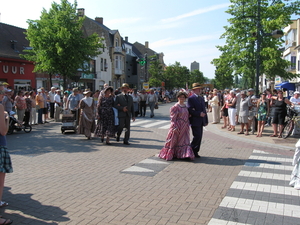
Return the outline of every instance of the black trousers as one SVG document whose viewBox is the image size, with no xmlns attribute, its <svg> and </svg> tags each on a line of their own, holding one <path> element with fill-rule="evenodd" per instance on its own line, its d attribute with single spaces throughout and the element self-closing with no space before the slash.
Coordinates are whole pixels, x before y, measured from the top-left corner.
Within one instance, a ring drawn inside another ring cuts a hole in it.
<svg viewBox="0 0 300 225">
<path fill-rule="evenodd" d="M 130 117 L 126 116 L 127 117 L 119 117 L 119 125 L 118 129 L 117 136 L 120 136 L 124 128 L 125 134 L 123 141 L 125 142 L 129 142 L 128 141 L 130 137 Z"/>
<path fill-rule="evenodd" d="M 191 143 L 191 147 L 192 147 L 194 153 L 198 153 L 199 152 L 202 140 L 203 132 L 203 126 L 194 126 L 190 127 L 192 128 L 193 139 Z"/>
<path fill-rule="evenodd" d="M 54 114 L 55 106 L 54 108 L 55 103 L 51 103 L 50 101 L 50 118 L 54 119 L 52 118 L 54 118 Z"/>
<path fill-rule="evenodd" d="M 140 101 L 140 106 L 139 104 L 140 108 L 140 116 L 145 116 L 146 110 L 146 101 Z"/>
<path fill-rule="evenodd" d="M 25 110 L 24 120 L 23 118 L 24 122 L 24 125 L 29 125 L 30 113 L 32 112 L 26 111 Z"/>
</svg>

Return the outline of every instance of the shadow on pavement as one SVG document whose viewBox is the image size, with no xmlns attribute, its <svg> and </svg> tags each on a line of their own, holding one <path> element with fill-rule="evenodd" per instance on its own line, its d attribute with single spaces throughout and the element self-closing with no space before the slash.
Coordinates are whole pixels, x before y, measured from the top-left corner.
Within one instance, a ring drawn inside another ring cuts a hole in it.
<svg viewBox="0 0 300 225">
<path fill-rule="evenodd" d="M 9 206 L 5 207 L 11 209 L 15 211 L 19 211 L 28 216 L 37 218 L 38 219 L 31 218 L 27 218 L 23 216 L 16 213 L 10 214 L 5 215 L 4 218 L 9 218 L 13 220 L 15 224 L 31 224 L 29 225 L 38 224 L 42 225 L 47 224 L 58 224 L 61 222 L 69 221 L 70 219 L 64 216 L 68 213 L 62 210 L 58 207 L 49 205 L 43 205 L 39 202 L 31 198 L 32 194 L 12 194 L 9 187 L 4 187 L 4 193 L 5 199 L 9 202 Z M 1 208 L 1 216 L 5 209 L 6 208 Z M 52 223 L 43 222 L 48 221 Z M 54 221 L 58 222 L 58 223 L 52 222 Z"/>
<path fill-rule="evenodd" d="M 199 163 L 215 165 L 222 165 L 235 166 L 244 165 L 246 161 L 246 160 L 239 159 L 233 158 L 225 158 L 207 157 L 202 157 L 201 155 L 201 158 L 195 158 L 194 163 Z"/>
</svg>

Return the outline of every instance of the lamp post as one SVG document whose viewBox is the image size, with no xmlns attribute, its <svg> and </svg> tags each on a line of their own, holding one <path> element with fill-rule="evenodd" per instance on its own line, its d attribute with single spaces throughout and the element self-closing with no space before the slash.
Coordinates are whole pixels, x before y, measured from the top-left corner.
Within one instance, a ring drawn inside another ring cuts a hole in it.
<svg viewBox="0 0 300 225">
<path fill-rule="evenodd" d="M 275 38 L 281 38 L 283 35 L 283 31 L 281 30 L 275 30 L 271 33 L 264 33 L 262 28 L 261 25 L 261 14 L 260 16 L 261 10 L 261 0 L 258 0 L 257 2 L 258 6 L 257 11 L 257 19 L 256 23 L 257 29 L 257 35 L 256 33 L 257 40 L 256 45 L 257 43 L 256 50 L 256 82 L 255 93 L 258 98 L 259 98 L 259 79 L 260 75 L 261 59 L 260 55 L 261 49 L 262 37 L 265 36 L 271 36 Z"/>
</svg>

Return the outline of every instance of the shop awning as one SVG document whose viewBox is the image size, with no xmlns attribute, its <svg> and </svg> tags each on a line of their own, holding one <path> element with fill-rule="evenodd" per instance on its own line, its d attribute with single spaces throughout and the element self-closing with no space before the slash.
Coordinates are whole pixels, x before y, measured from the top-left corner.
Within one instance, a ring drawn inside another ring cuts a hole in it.
<svg viewBox="0 0 300 225">
<path fill-rule="evenodd" d="M 295 90 L 295 83 L 284 82 L 280 84 L 277 84 L 275 87 L 275 89 L 279 90 L 283 88 L 287 89 L 288 90 Z"/>
</svg>

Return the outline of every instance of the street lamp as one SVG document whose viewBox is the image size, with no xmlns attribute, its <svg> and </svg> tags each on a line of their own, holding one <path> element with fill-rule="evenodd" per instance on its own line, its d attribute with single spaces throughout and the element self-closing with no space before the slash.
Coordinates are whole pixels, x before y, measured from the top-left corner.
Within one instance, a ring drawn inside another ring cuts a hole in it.
<svg viewBox="0 0 300 225">
<path fill-rule="evenodd" d="M 259 82 L 260 72 L 261 60 L 260 56 L 261 48 L 262 37 L 265 36 L 271 36 L 275 38 L 281 38 L 283 35 L 283 31 L 281 30 L 275 30 L 271 33 L 264 33 L 261 26 L 261 19 L 260 15 L 261 7 L 261 0 L 258 0 L 257 19 L 257 32 L 256 37 L 257 35 L 257 39 L 256 60 L 256 82 L 255 93 L 258 98 L 259 98 Z"/>
</svg>

